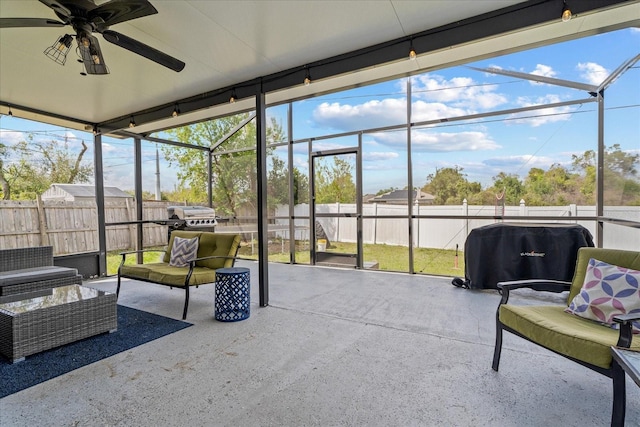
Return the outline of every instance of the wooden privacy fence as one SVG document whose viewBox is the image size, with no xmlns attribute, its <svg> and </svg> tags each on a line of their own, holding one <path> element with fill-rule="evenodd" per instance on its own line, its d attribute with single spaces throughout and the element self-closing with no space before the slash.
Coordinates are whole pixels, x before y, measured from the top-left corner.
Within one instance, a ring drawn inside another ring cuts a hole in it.
<svg viewBox="0 0 640 427">
<path fill-rule="evenodd" d="M 0 201 L 0 249 L 49 245 L 53 246 L 55 255 L 62 255 L 95 251 L 99 251 L 97 209 L 94 201 Z M 135 248 L 136 240 L 135 225 L 123 225 L 106 227 L 107 251 Z M 121 201 L 113 201 L 105 202 L 106 223 L 136 221 L 136 209 L 132 198 Z M 167 226 L 152 224 L 143 224 L 144 247 L 167 245 Z M 179 203 L 169 202 L 144 201 L 143 206 L 143 220 L 161 220 L 167 218 L 167 207 Z"/>
</svg>

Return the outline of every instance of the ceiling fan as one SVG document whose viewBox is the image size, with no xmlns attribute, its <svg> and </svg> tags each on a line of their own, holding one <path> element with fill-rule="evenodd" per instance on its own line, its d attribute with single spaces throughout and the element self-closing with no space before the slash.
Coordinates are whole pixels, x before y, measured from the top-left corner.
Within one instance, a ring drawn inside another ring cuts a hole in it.
<svg viewBox="0 0 640 427">
<path fill-rule="evenodd" d="M 77 42 L 80 57 L 79 62 L 83 62 L 87 74 L 109 74 L 97 39 L 92 33 L 100 33 L 105 40 L 175 71 L 179 72 L 185 67 L 185 63 L 154 48 L 127 36 L 109 29 L 112 25 L 150 15 L 158 13 L 148 0 L 113 0 L 97 5 L 94 0 L 38 0 L 42 3 L 52 9 L 61 21 L 43 18 L 0 18 L 0 28 L 33 27 L 61 27 L 69 25 L 74 29 L 75 34 L 65 34 L 57 39 L 52 45 L 43 52 L 49 57 L 63 66 L 74 36 Z"/>
</svg>

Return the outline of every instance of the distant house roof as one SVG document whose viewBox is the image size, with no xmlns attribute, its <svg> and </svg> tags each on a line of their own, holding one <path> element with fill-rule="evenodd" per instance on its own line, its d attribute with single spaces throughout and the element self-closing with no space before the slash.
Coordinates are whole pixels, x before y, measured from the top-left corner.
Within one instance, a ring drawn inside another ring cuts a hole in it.
<svg viewBox="0 0 640 427">
<path fill-rule="evenodd" d="M 408 198 L 408 190 L 395 190 L 390 192 L 379 195 L 373 198 L 369 199 L 368 203 L 378 203 L 401 204 L 407 204 Z M 412 200 L 421 204 L 430 204 L 434 202 L 435 197 L 432 195 L 415 189 L 412 193 Z"/>
<path fill-rule="evenodd" d="M 363 197 L 363 202 L 365 203 L 369 203 L 372 201 L 370 200 L 376 197 L 376 195 L 374 194 L 365 194 Z"/>
<path fill-rule="evenodd" d="M 59 197 L 62 195 L 67 195 L 74 198 L 95 198 L 95 185 L 75 184 L 61 184 L 53 183 L 48 190 L 43 193 L 43 198 L 54 198 Z M 107 198 L 131 198 L 134 197 L 116 187 L 104 186 L 104 196 Z"/>
</svg>

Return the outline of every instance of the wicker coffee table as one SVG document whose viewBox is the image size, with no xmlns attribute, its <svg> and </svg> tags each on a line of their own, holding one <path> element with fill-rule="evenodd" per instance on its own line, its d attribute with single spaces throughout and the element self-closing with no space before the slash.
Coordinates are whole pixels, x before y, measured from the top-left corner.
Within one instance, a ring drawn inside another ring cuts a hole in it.
<svg viewBox="0 0 640 427">
<path fill-rule="evenodd" d="M 0 353 L 10 359 L 13 363 L 21 361 L 27 356 L 98 334 L 117 330 L 116 294 L 109 293 L 78 285 L 70 285 L 34 292 L 14 295 L 0 298 Z"/>
</svg>

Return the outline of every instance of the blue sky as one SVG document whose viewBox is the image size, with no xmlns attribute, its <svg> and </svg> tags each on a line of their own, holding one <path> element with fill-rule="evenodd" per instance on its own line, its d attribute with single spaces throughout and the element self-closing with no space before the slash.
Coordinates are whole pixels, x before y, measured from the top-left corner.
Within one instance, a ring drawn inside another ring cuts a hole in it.
<svg viewBox="0 0 640 427">
<path fill-rule="evenodd" d="M 412 121 L 416 122 L 588 98 L 587 94 L 581 91 L 472 70 L 469 66 L 484 68 L 493 67 L 597 85 L 622 63 L 640 52 L 640 29 L 626 29 L 485 60 L 463 66 L 439 70 L 412 77 Z M 461 166 L 469 179 L 488 186 L 500 171 L 525 176 L 531 167 L 547 168 L 555 163 L 570 165 L 572 155 L 596 149 L 597 125 L 596 102 L 527 112 L 526 117 L 511 115 L 422 127 L 412 132 L 412 157 L 414 185 L 423 186 L 428 175 L 443 167 Z M 299 139 L 406 123 L 406 79 L 401 79 L 297 102 L 294 106 L 294 139 Z M 636 65 L 605 91 L 605 139 L 608 146 L 618 142 L 624 150 L 640 154 L 640 64 Z M 364 193 L 374 193 L 383 188 L 395 187 L 402 188 L 407 185 L 407 162 L 406 135 L 404 131 L 368 133 L 363 137 L 363 155 Z M 67 142 L 72 149 L 79 148 L 83 139 L 91 148 L 92 135 L 2 115 L 0 119 L 0 141 L 9 146 L 33 132 L 35 138 Z M 127 190 L 133 187 L 133 152 L 130 141 L 104 138 L 105 168 L 105 183 Z M 153 192 L 155 180 L 155 144 L 145 143 L 143 147 L 144 189 Z M 315 141 L 314 150 L 357 145 L 356 137 Z M 161 159 L 161 185 L 163 190 L 173 190 L 177 174 Z M 295 167 L 308 172 L 307 144 L 295 148 Z M 286 129 L 285 108 L 278 107 L 268 110 Z M 276 153 L 286 159 L 286 152 L 279 148 Z M 93 155 L 90 151 L 84 158 L 92 162 Z"/>
</svg>

